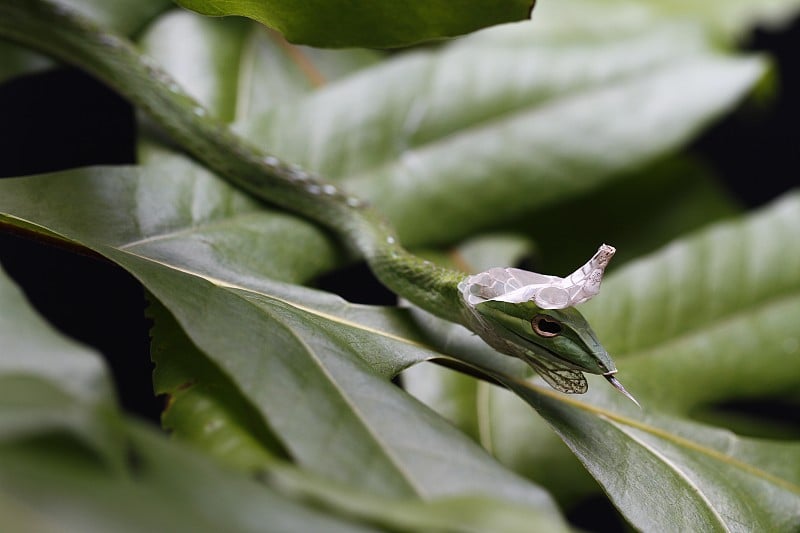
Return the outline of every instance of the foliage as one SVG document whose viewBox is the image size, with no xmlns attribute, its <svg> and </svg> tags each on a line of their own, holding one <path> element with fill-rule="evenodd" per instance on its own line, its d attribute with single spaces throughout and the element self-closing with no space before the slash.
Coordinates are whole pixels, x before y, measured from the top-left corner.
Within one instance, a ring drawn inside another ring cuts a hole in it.
<svg viewBox="0 0 800 533">
<path fill-rule="evenodd" d="M 534 243 L 549 272 L 569 271 L 604 239 L 621 249 L 620 265 L 584 311 L 618 364 L 621 379 L 644 406 L 640 411 L 600 381 L 591 380 L 589 394 L 575 398 L 553 392 L 519 362 L 497 354 L 463 329 L 411 308 L 356 305 L 310 286 L 315 278 L 344 264 L 347 259 L 325 230 L 256 202 L 177 151 L 143 123 L 137 166 L 82 168 L 0 181 L 0 225 L 96 252 L 132 273 L 149 292 L 155 393 L 170 397 L 162 419 L 173 440 L 122 413 L 100 355 L 58 334 L 43 322 L 8 278 L 0 275 L 0 508 L 5 522 L 20 530 L 363 530 L 556 531 L 568 529 L 563 511 L 601 489 L 632 526 L 646 531 L 795 530 L 800 526 L 800 441 L 757 420 L 737 435 L 715 407 L 735 400 L 795 400 L 800 378 L 800 255 L 800 197 L 793 193 L 758 212 L 744 213 L 725 196 L 704 164 L 681 150 L 703 127 L 741 102 L 769 73 L 765 59 L 736 53 L 729 42 L 757 21 L 792 12 L 792 1 L 764 0 L 729 12 L 723 1 L 694 6 L 665 0 L 648 4 L 567 0 L 537 7 L 533 23 L 499 26 L 447 43 L 389 54 L 360 49 L 334 51 L 294 46 L 244 19 L 209 19 L 167 7 L 161 0 L 110 3 L 70 1 L 105 25 L 130 35 L 214 113 L 252 141 L 370 200 L 396 224 L 403 241 L 433 259 L 481 268 L 518 259 Z M 48 67 L 48 60 L 6 44 L 0 50 L 3 79 Z M 431 36 L 371 25 L 369 32 L 343 23 L 339 29 L 356 44 L 375 44 L 373 32 L 395 44 Z M 308 21 L 306 42 L 339 46 L 342 42 L 323 32 L 310 4 L 282 2 L 294 20 Z M 434 359 L 494 369 L 504 388 L 427 362 Z M 271 3 L 225 2 L 261 12 Z M 464 16 L 481 19 L 481 9 L 463 7 Z M 391 383 L 401 374 L 404 390 Z"/>
</svg>

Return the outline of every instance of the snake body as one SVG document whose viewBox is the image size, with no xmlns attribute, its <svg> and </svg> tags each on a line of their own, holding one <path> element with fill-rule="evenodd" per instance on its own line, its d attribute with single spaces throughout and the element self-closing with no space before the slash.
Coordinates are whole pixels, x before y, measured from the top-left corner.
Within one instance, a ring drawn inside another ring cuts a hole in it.
<svg viewBox="0 0 800 533">
<path fill-rule="evenodd" d="M 616 367 L 581 314 L 571 306 L 585 300 L 576 296 L 597 293 L 601 275 L 610 256 L 604 247 L 588 264 L 567 279 L 507 269 L 492 269 L 481 275 L 469 277 L 464 273 L 443 268 L 405 251 L 389 223 L 371 206 L 297 166 L 257 149 L 212 115 L 181 88 L 175 80 L 125 38 L 109 32 L 58 0 L 0 0 L 0 36 L 40 51 L 90 73 L 144 111 L 186 152 L 238 187 L 267 202 L 314 221 L 334 232 L 351 253 L 364 259 L 378 279 L 393 292 L 441 318 L 464 325 L 482 337 L 489 345 L 504 353 L 525 360 L 554 387 L 567 393 L 583 393 L 588 388 L 583 372 L 605 375 L 611 384 L 627 395 L 615 377 Z M 518 286 L 523 279 L 531 280 L 528 288 Z M 531 299 L 515 299 L 519 294 L 531 295 Z"/>
</svg>

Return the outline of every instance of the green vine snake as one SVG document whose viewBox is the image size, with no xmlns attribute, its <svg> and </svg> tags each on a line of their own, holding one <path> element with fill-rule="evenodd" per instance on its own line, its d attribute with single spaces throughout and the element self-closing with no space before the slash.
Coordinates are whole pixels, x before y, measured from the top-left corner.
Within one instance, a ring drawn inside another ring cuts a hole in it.
<svg viewBox="0 0 800 533">
<path fill-rule="evenodd" d="M 437 266 L 414 255 L 402 248 L 391 226 L 369 205 L 298 167 L 252 147 L 221 122 L 214 119 L 167 74 L 125 38 L 106 31 L 67 6 L 52 0 L 0 0 L 0 36 L 40 51 L 82 69 L 106 83 L 146 113 L 188 153 L 237 186 L 262 199 L 314 221 L 332 230 L 353 253 L 364 258 L 377 278 L 398 295 L 444 319 L 464 325 L 498 351 L 527 361 L 553 388 L 566 393 L 583 393 L 589 388 L 583 373 L 602 374 L 612 385 L 635 402 L 614 376 L 617 368 L 583 316 L 573 306 L 597 294 L 604 269 L 615 250 L 604 244 L 588 263 L 565 279 L 509 268 L 496 268 L 471 276 Z"/>
</svg>

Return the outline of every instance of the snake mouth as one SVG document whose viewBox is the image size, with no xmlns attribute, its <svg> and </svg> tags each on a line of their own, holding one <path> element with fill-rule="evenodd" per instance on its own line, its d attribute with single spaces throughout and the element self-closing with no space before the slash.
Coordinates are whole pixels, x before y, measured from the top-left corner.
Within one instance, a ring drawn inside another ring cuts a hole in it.
<svg viewBox="0 0 800 533">
<path fill-rule="evenodd" d="M 534 356 L 545 356 L 557 363 L 570 369 L 577 370 L 583 372 L 595 373 L 580 366 L 562 357 L 555 352 L 543 346 L 538 345 L 531 342 L 527 339 L 514 331 L 509 331 L 520 340 L 522 345 L 525 346 L 525 351 L 524 355 L 528 356 L 529 353 Z"/>
<path fill-rule="evenodd" d="M 613 375 L 617 373 L 616 368 L 615 370 L 602 374 L 605 379 L 616 389 L 632 401 L 639 407 L 641 408 L 641 406 L 634 396 L 629 393 L 624 387 L 618 379 Z"/>
</svg>

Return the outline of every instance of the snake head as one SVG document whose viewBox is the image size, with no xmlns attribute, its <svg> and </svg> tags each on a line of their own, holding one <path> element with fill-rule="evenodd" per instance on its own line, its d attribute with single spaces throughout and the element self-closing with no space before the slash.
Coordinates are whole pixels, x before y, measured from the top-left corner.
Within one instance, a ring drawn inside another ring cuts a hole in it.
<svg viewBox="0 0 800 533">
<path fill-rule="evenodd" d="M 595 374 L 605 374 L 616 371 L 615 365 L 582 314 L 575 308 L 544 310 L 530 302 L 516 304 L 496 301 L 487 301 L 476 306 L 476 311 L 495 339 L 489 344 L 496 345 L 498 340 L 503 344 L 505 353 L 527 360 L 531 357 L 550 361 L 554 364 L 579 371 Z"/>
<path fill-rule="evenodd" d="M 589 388 L 583 373 L 602 375 L 619 391 L 639 405 L 614 376 L 617 370 L 611 358 L 584 317 L 573 305 L 587 300 L 597 294 L 604 269 L 614 252 L 612 247 L 603 244 L 592 259 L 566 279 L 510 268 L 495 268 L 465 279 L 459 286 L 467 308 L 471 314 L 469 322 L 471 329 L 490 345 L 502 353 L 520 358 L 536 370 L 548 384 L 557 390 L 567 393 L 584 393 Z"/>
</svg>

